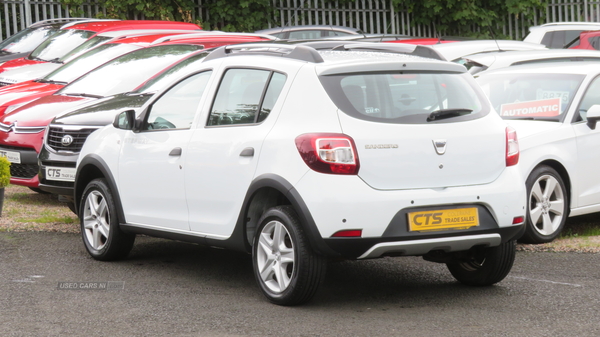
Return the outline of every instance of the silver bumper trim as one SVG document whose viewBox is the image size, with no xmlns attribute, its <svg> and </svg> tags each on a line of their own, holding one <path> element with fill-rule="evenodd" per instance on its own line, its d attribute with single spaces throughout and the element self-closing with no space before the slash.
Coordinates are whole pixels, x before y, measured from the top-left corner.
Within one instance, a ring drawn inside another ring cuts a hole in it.
<svg viewBox="0 0 600 337">
<path fill-rule="evenodd" d="M 389 253 L 393 253 L 405 255 L 423 255 L 433 250 L 441 250 L 446 252 L 465 251 L 477 245 L 494 246 L 498 246 L 501 242 L 501 238 L 500 234 L 482 234 L 475 235 L 452 237 L 417 240 L 394 242 L 386 242 L 377 244 L 372 247 L 362 255 L 357 258 L 359 259 L 376 258 Z"/>
</svg>

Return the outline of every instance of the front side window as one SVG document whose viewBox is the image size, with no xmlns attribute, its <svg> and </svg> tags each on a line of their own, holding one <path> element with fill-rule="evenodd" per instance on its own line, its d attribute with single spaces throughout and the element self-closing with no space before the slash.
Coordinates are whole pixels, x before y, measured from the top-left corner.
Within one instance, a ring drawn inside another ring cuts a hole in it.
<svg viewBox="0 0 600 337">
<path fill-rule="evenodd" d="M 213 104 L 207 125 L 212 126 L 238 124 L 251 124 L 260 122 L 266 119 L 280 94 L 284 84 L 286 76 L 282 74 L 266 70 L 248 69 L 228 69 L 222 79 Z"/>
<path fill-rule="evenodd" d="M 209 79 L 213 71 L 206 71 L 189 77 L 175 85 L 159 98 L 150 108 L 148 116 L 143 130 L 187 129 L 190 128 L 201 99 Z"/>
<path fill-rule="evenodd" d="M 478 118 L 488 113 L 489 108 L 484 95 L 479 91 L 470 74 L 452 73 L 402 72 L 385 73 L 347 74 L 321 76 L 320 80 L 330 97 L 340 110 L 349 115 L 361 119 L 375 122 L 405 124 L 417 124 L 433 122 L 447 122 Z"/>
<path fill-rule="evenodd" d="M 55 34 L 46 40 L 35 49 L 29 56 L 30 59 L 37 59 L 45 61 L 56 61 L 72 50 L 85 42 L 96 33 L 95 32 L 82 30 L 66 29 Z"/>
<path fill-rule="evenodd" d="M 578 113 L 575 114 L 574 122 L 583 121 L 587 121 L 587 111 L 594 105 L 600 105 L 600 77 L 596 77 L 589 86 L 582 99 L 578 108 Z"/>
<path fill-rule="evenodd" d="M 83 93 L 96 96 L 107 96 L 130 91 L 138 86 L 154 74 L 192 53 L 202 49 L 203 47 L 199 45 L 165 45 L 140 49 L 117 58 L 97 68 L 78 79 L 62 89 L 57 93 L 66 95 L 73 94 L 79 94 Z"/>
<path fill-rule="evenodd" d="M 562 121 L 584 77 L 583 75 L 567 74 L 551 74 L 547 73 L 535 74 L 511 73 L 513 74 L 490 74 L 481 76 L 476 80 L 489 98 L 493 106 L 503 119 L 529 119 L 555 121 Z"/>
</svg>

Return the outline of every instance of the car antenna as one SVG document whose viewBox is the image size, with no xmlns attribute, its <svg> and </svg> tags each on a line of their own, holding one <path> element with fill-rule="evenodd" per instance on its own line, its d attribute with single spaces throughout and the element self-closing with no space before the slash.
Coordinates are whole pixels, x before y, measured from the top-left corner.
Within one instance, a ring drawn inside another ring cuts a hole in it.
<svg viewBox="0 0 600 337">
<path fill-rule="evenodd" d="M 281 29 L 280 33 L 282 33 L 285 28 L 286 27 L 287 27 L 291 24 L 291 20 L 293 20 L 296 16 L 297 13 L 300 8 L 302 8 L 305 2 L 305 0 L 302 0 L 300 3 L 300 5 L 294 9 L 294 13 L 290 18 Z"/>
<path fill-rule="evenodd" d="M 390 29 L 392 22 L 390 22 L 388 26 L 380 38 L 380 43 L 384 41 L 382 40 L 385 38 L 385 34 L 386 35 L 388 30 Z M 366 38 L 366 33 L 365 35 L 363 31 L 363 34 Z"/>
<path fill-rule="evenodd" d="M 441 44 L 442 39 L 441 35 L 437 30 L 435 22 L 432 22 L 433 27 L 434 31 L 434 37 L 436 37 L 437 35 L 438 40 L 436 44 Z"/>
<path fill-rule="evenodd" d="M 498 51 L 502 52 L 503 51 L 500 46 L 496 38 L 491 26 L 488 26 L 490 34 L 497 46 L 498 50 Z"/>
</svg>

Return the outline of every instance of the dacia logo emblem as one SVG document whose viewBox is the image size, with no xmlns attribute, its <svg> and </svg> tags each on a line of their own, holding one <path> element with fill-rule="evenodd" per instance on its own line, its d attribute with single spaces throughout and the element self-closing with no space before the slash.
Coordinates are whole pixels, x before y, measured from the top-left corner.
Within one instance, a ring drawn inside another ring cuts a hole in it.
<svg viewBox="0 0 600 337">
<path fill-rule="evenodd" d="M 73 137 L 70 135 L 64 135 L 61 140 L 61 144 L 66 147 L 72 144 L 73 142 Z"/>
<path fill-rule="evenodd" d="M 444 139 L 438 139 L 436 140 L 432 140 L 433 142 L 433 144 L 437 154 L 439 155 L 443 155 L 445 153 L 446 149 L 447 141 Z"/>
</svg>

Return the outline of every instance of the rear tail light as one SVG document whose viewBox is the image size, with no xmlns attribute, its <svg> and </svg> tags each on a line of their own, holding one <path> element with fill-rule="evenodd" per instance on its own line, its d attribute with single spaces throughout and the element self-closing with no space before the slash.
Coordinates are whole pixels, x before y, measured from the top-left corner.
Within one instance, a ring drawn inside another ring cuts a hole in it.
<svg viewBox="0 0 600 337">
<path fill-rule="evenodd" d="M 304 162 L 313 170 L 321 173 L 336 174 L 354 175 L 358 174 L 359 168 L 359 162 L 356 149 L 355 144 L 352 138 L 344 134 L 326 133 L 316 133 L 312 134 L 306 134 L 298 136 L 295 140 L 296 146 Z"/>
<path fill-rule="evenodd" d="M 524 223 L 525 220 L 523 216 L 517 216 L 519 217 L 514 217 L 513 220 L 513 224 L 512 222 L 513 226 L 515 224 L 519 224 Z"/>
<path fill-rule="evenodd" d="M 517 164 L 519 160 L 519 146 L 516 131 L 511 127 L 506 127 L 506 167 L 512 166 Z"/>
</svg>

